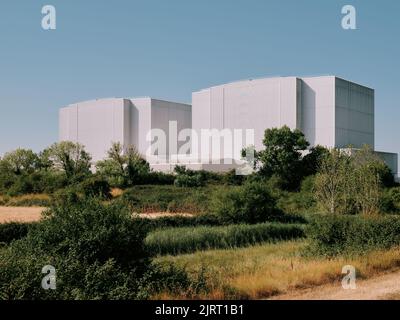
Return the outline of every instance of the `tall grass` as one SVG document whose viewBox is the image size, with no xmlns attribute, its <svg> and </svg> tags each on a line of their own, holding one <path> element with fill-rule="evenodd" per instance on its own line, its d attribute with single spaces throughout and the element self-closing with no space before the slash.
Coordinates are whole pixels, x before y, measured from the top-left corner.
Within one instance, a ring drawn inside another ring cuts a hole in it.
<svg viewBox="0 0 400 320">
<path fill-rule="evenodd" d="M 124 201 L 131 206 L 134 211 L 141 213 L 163 212 L 184 213 L 207 213 L 211 212 L 209 204 L 212 195 L 225 187 L 223 186 L 209 186 L 198 188 L 190 188 L 165 185 L 144 185 L 142 186 L 136 186 L 125 191 L 121 198 L 122 201 Z"/>
<path fill-rule="evenodd" d="M 28 195 L 17 196 L 13 197 L 5 195 L 0 195 L 0 206 L 27 207 L 36 206 L 45 207 L 50 206 L 51 202 L 51 199 L 49 195 L 45 194 L 26 194 Z"/>
<path fill-rule="evenodd" d="M 206 268 L 206 278 L 211 291 L 205 296 L 196 297 L 203 299 L 256 299 L 269 298 L 279 294 L 284 294 L 296 289 L 308 288 L 328 284 L 336 284 L 341 289 L 341 282 L 343 278 L 342 267 L 346 265 L 353 265 L 357 271 L 357 279 L 364 279 L 378 275 L 385 271 L 394 270 L 400 267 L 400 247 L 383 250 L 372 251 L 363 256 L 353 257 L 347 257 L 339 256 L 329 259 L 322 257 L 307 257 L 300 254 L 308 246 L 308 242 L 303 240 L 271 243 L 237 249 L 200 251 L 195 253 L 175 256 L 162 256 L 157 258 L 156 262 L 162 264 L 172 263 L 180 267 L 186 267 L 187 271 L 195 277 L 202 270 Z M 163 299 L 187 298 L 184 296 L 177 296 L 165 295 Z"/>
<path fill-rule="evenodd" d="M 219 248 L 233 248 L 246 246 L 268 241 L 272 242 L 281 240 L 294 239 L 304 237 L 304 226 L 299 224 L 264 223 L 253 225 L 234 225 L 214 227 L 203 226 L 199 227 L 173 228 L 158 230 L 149 233 L 145 240 L 145 244 L 153 254 L 176 254 L 192 252 L 199 250 L 203 250 Z"/>
</svg>

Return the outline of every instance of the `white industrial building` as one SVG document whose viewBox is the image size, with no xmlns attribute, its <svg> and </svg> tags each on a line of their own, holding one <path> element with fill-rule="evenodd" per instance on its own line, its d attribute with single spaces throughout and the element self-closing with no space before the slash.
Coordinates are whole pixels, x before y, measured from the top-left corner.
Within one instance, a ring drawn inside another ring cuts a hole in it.
<svg viewBox="0 0 400 320">
<path fill-rule="evenodd" d="M 233 154 L 226 155 L 225 148 L 227 143 L 224 139 L 218 147 L 217 160 L 212 150 L 213 140 L 207 142 L 207 148 L 202 147 L 209 138 L 202 136 L 202 131 L 211 130 L 222 132 L 242 130 L 239 148 L 232 146 L 236 151 L 251 144 L 255 145 L 256 149 L 262 149 L 262 141 L 265 129 L 287 125 L 292 129 L 300 129 L 305 135 L 311 146 L 320 145 L 330 148 L 359 148 L 366 143 L 374 149 L 374 90 L 333 76 L 299 78 L 295 77 L 279 77 L 240 81 L 212 87 L 193 93 L 191 105 L 169 102 L 149 98 L 133 99 L 105 99 L 73 104 L 60 110 L 60 140 L 70 140 L 82 143 L 92 155 L 95 161 L 104 158 L 108 149 L 113 141 L 120 141 L 124 146 L 133 145 L 144 155 L 146 155 L 153 168 L 160 170 L 171 170 L 179 160 L 172 154 L 170 146 L 177 140 L 175 153 L 181 154 L 181 162 L 193 168 L 216 170 L 224 170 L 233 166 L 223 162 Z M 151 129 L 161 129 L 166 132 L 167 145 L 160 154 L 160 148 L 153 148 L 152 157 L 148 155 L 149 146 L 157 139 L 146 137 Z M 168 130 L 171 121 L 176 123 L 178 132 L 184 129 L 192 129 L 190 155 L 178 149 L 188 143 L 186 138 L 172 136 Z M 379 152 L 396 175 L 397 173 L 397 154 Z M 244 132 L 249 129 L 254 130 L 253 139 L 247 139 Z M 228 144 L 238 144 L 238 139 L 234 139 Z M 159 158 L 164 154 L 168 156 Z M 237 158 L 236 152 L 233 158 Z"/>
<path fill-rule="evenodd" d="M 147 97 L 143 98 L 126 99 L 120 98 L 100 99 L 72 104 L 60 110 L 60 141 L 69 141 L 78 142 L 85 146 L 86 150 L 91 154 L 94 163 L 105 158 L 110 147 L 113 142 L 120 142 L 124 148 L 131 146 L 135 146 L 140 153 L 145 156 L 151 146 L 152 138 L 147 139 L 147 134 L 153 129 L 160 129 L 168 133 L 169 122 L 174 121 L 177 125 L 177 131 L 187 128 L 191 128 L 191 106 L 186 104 L 164 101 Z M 165 150 L 161 153 L 153 152 L 162 158 L 169 154 L 168 143 Z M 178 147 L 183 143 L 185 142 L 179 142 Z"/>
</svg>

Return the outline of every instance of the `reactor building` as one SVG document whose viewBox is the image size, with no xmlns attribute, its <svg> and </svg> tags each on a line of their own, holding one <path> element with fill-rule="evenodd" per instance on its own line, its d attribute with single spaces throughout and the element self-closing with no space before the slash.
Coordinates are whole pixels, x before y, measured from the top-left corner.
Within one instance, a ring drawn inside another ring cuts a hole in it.
<svg viewBox="0 0 400 320">
<path fill-rule="evenodd" d="M 225 151 L 228 144 L 237 151 L 252 144 L 258 150 L 263 148 L 262 142 L 265 129 L 270 128 L 278 128 L 285 125 L 292 129 L 298 129 L 302 131 L 312 147 L 317 145 L 342 149 L 349 148 L 358 149 L 367 144 L 375 150 L 374 116 L 375 110 L 374 90 L 365 86 L 333 76 L 319 76 L 317 77 L 278 77 L 239 81 L 203 89 L 192 94 L 192 105 L 147 98 L 122 98 L 102 99 L 72 104 L 60 109 L 60 140 L 78 142 L 84 145 L 93 158 L 94 162 L 105 158 L 112 142 L 120 142 L 124 147 L 133 146 L 144 155 L 155 170 L 170 171 L 177 164 L 186 165 L 194 169 L 203 169 L 217 171 L 223 171 L 233 167 L 234 163 L 224 163 L 227 158 L 237 158 L 231 153 L 227 156 Z M 385 161 L 391 169 L 397 176 L 397 153 L 377 152 Z M 241 135 L 240 139 L 223 140 L 215 149 L 216 139 L 208 133 L 213 132 L 223 139 L 230 133 L 230 138 L 237 138 L 237 131 Z M 250 140 L 246 135 L 249 130 L 253 133 Z M 216 156 L 211 150 L 220 149 Z M 164 132 L 164 136 L 160 139 L 159 132 Z M 160 147 L 162 141 L 166 147 Z"/>
</svg>

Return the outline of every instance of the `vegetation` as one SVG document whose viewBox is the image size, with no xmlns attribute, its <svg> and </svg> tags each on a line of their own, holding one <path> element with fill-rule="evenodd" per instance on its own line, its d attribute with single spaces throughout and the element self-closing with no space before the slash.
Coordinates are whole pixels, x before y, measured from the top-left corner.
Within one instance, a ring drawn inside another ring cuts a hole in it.
<svg viewBox="0 0 400 320">
<path fill-rule="evenodd" d="M 150 262 L 150 254 L 144 245 L 145 229 L 141 227 L 140 221 L 132 220 L 130 213 L 127 209 L 117 204 L 104 206 L 98 200 L 90 199 L 84 201 L 55 206 L 45 214 L 45 218 L 33 228 L 29 228 L 27 235 L 19 240 L 14 241 L 0 252 L 0 296 L 11 299 L 142 299 L 156 293 L 155 290 L 167 290 L 170 286 L 178 291 L 188 290 L 193 284 L 187 278 L 185 272 L 172 266 L 166 271 Z M 41 272 L 44 265 L 54 266 L 57 272 L 57 290 L 43 290 L 39 285 L 43 276 Z"/>
<path fill-rule="evenodd" d="M 272 220 L 277 216 L 282 215 L 282 212 L 277 209 L 276 204 L 276 199 L 271 194 L 265 183 L 256 181 L 251 181 L 240 187 L 232 188 L 225 192 L 218 194 L 213 204 L 213 208 L 220 219 L 228 223 L 258 223 Z"/>
<path fill-rule="evenodd" d="M 380 158 L 376 156 L 368 146 L 364 146 L 360 151 L 356 151 L 353 155 L 348 153 L 347 151 L 333 150 L 324 157 L 321 163 L 320 168 L 315 181 L 315 192 L 316 198 L 321 209 L 332 214 L 348 214 L 360 212 L 364 214 L 369 214 L 378 213 L 384 185 L 387 181 L 387 174 L 388 168 Z"/>
<path fill-rule="evenodd" d="M 34 224 L 11 222 L 10 223 L 0 224 L 0 245 L 7 245 L 11 243 L 12 241 L 17 240 L 23 238 L 28 234 L 29 228 L 31 228 Z"/>
<path fill-rule="evenodd" d="M 308 242 L 304 240 L 298 240 L 288 242 L 270 243 L 244 248 L 236 248 L 232 249 L 200 251 L 190 254 L 174 256 L 159 256 L 155 261 L 160 264 L 168 264 L 172 263 L 178 267 L 186 267 L 189 274 L 196 278 L 201 270 L 205 270 L 204 276 L 209 290 L 206 295 L 200 294 L 197 298 L 212 299 L 262 299 L 289 292 L 295 289 L 301 289 L 336 283 L 340 288 L 340 283 L 343 278 L 342 269 L 344 265 L 353 265 L 357 271 L 357 279 L 363 279 L 378 275 L 383 272 L 397 269 L 400 262 L 400 251 L 398 247 L 387 250 L 368 251 L 365 255 L 352 257 L 338 256 L 327 259 L 321 256 L 311 257 L 300 254 L 308 247 Z M 169 292 L 161 296 L 166 299 L 187 298 L 184 294 Z"/>
<path fill-rule="evenodd" d="M 308 154 L 303 157 L 303 153 L 307 150 L 309 144 L 304 135 L 300 130 L 296 129 L 292 131 L 289 127 L 285 126 L 281 128 L 274 128 L 265 130 L 263 143 L 266 149 L 256 152 L 255 157 L 260 167 L 259 174 L 268 178 L 275 176 L 278 180 L 281 188 L 285 190 L 297 190 L 301 183 L 302 179 L 317 172 L 320 160 L 328 150 L 320 146 L 317 146 L 310 149 Z"/>
<path fill-rule="evenodd" d="M 253 165 L 256 171 L 249 176 L 237 176 L 234 171 L 222 174 L 192 170 L 179 166 L 170 174 L 154 172 L 135 148 L 125 148 L 116 142 L 109 150 L 107 159 L 94 164 L 82 145 L 71 142 L 56 143 L 38 154 L 22 148 L 6 154 L 0 160 L 0 206 L 41 206 L 49 208 L 38 223 L 7 223 L 0 226 L 0 298 L 11 299 L 112 299 L 187 298 L 263 298 L 298 287 L 321 284 L 341 278 L 341 266 L 352 263 L 364 277 L 400 264 L 397 247 L 400 243 L 400 207 L 400 190 L 387 166 L 367 145 L 360 150 L 328 150 L 319 146 L 307 150 L 309 144 L 301 132 L 285 127 L 265 130 L 264 150 L 256 151 Z M 41 271 L 44 265 L 53 265 L 57 271 L 57 290 L 42 290 L 39 285 L 43 276 Z M 145 219 L 136 213 L 183 213 L 187 215 Z"/>
<path fill-rule="evenodd" d="M 304 236 L 303 225 L 293 224 L 265 223 L 264 224 L 248 225 L 234 225 L 218 227 L 206 227 L 178 228 L 164 229 L 152 232 L 148 235 L 145 241 L 147 247 L 152 252 L 156 254 L 178 254 L 191 252 L 201 250 L 219 248 L 232 248 L 253 245 L 262 242 L 272 242 L 281 240 L 296 239 Z"/>
<path fill-rule="evenodd" d="M 376 216 L 329 216 L 323 216 L 313 219 L 307 228 L 307 235 L 311 242 L 310 251 L 317 254 L 327 255 L 350 254 L 364 254 L 367 250 L 378 249 L 386 249 L 400 244 L 400 216 L 386 216 L 382 217 Z"/>
<path fill-rule="evenodd" d="M 142 213 L 157 212 L 168 212 L 189 213 L 193 213 L 197 214 L 202 213 L 207 213 L 209 209 L 209 203 L 213 193 L 221 191 L 225 187 L 221 186 L 210 186 L 196 189 L 165 185 L 144 185 L 142 186 L 136 186 L 126 190 L 123 194 L 120 200 L 121 201 L 131 207 L 133 211 Z"/>
</svg>

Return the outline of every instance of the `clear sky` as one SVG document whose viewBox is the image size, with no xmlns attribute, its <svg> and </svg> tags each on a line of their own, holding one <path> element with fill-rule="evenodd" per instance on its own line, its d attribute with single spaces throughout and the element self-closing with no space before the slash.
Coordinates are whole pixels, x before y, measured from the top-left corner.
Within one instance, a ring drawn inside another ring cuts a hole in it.
<svg viewBox="0 0 400 320">
<path fill-rule="evenodd" d="M 376 149 L 400 153 L 400 76 L 400 1 L 396 0 L 152 0 L 115 0 L 111 1 L 97 0 L 0 0 L 0 154 L 18 147 L 32 148 L 37 151 L 58 140 L 58 109 L 66 104 L 95 98 L 149 96 L 183 102 L 191 102 L 191 92 L 214 85 L 241 79 L 272 76 L 336 75 L 376 89 L 375 121 L 376 137 Z M 57 11 L 57 30 L 45 32 L 41 27 L 42 7 L 47 4 L 54 5 Z M 341 26 L 341 7 L 347 4 L 354 5 L 357 11 L 357 30 L 344 30 Z"/>
</svg>

